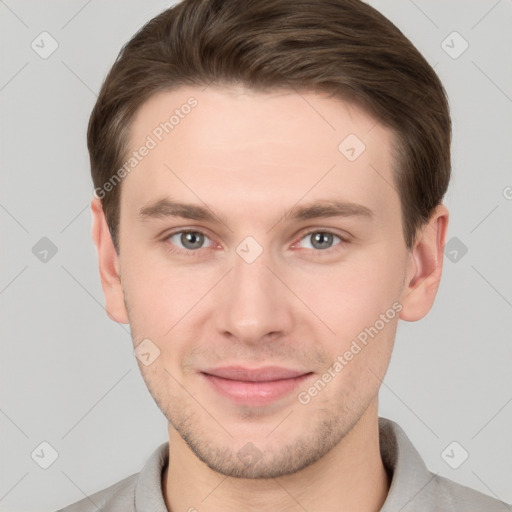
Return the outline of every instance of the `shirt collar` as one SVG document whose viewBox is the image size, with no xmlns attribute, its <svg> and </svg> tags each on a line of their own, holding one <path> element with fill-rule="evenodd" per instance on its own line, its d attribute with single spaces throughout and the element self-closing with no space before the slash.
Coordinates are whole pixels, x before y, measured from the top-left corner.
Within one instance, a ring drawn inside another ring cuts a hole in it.
<svg viewBox="0 0 512 512">
<path fill-rule="evenodd" d="M 162 476 L 164 471 L 167 466 L 169 458 L 169 443 L 165 442 L 158 447 L 151 455 L 140 473 L 136 486 L 134 499 L 136 512 L 168 512 L 163 496 L 162 481 Z"/>
<path fill-rule="evenodd" d="M 380 449 L 383 463 L 390 476 L 391 482 L 387 497 L 380 512 L 390 512 L 414 510 L 418 512 L 433 512 L 437 510 L 431 495 L 432 488 L 431 484 L 437 475 L 430 472 L 419 454 L 400 426 L 396 423 L 386 418 L 379 418 Z"/>
</svg>

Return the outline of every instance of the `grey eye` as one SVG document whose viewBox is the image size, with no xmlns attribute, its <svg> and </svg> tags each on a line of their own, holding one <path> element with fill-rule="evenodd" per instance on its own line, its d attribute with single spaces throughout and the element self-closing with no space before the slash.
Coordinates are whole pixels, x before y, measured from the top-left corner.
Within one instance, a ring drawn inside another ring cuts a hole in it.
<svg viewBox="0 0 512 512">
<path fill-rule="evenodd" d="M 323 250 L 328 249 L 332 247 L 336 238 L 340 243 L 341 241 L 340 237 L 329 232 L 319 231 L 307 234 L 300 242 L 306 242 L 305 248 Z"/>
<path fill-rule="evenodd" d="M 181 248 L 188 250 L 202 249 L 206 239 L 209 242 L 207 246 L 211 245 L 211 243 L 207 237 L 203 234 L 199 232 L 191 231 L 183 231 L 172 234 L 169 238 L 172 244 L 176 245 Z"/>
</svg>

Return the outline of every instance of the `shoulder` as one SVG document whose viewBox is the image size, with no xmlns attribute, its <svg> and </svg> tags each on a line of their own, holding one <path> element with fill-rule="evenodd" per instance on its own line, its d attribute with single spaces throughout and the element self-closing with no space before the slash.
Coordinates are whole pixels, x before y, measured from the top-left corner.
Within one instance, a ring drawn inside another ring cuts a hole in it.
<svg viewBox="0 0 512 512">
<path fill-rule="evenodd" d="M 161 483 L 162 473 L 168 462 L 168 441 L 156 448 L 147 460 L 142 470 L 108 487 L 82 499 L 60 510 L 59 512 L 103 512 L 136 512 L 136 510 L 150 510 L 154 512 L 167 512 L 162 491 Z"/>
<path fill-rule="evenodd" d="M 139 473 L 130 476 L 108 487 L 82 499 L 58 511 L 59 512 L 97 512 L 99 509 L 103 512 L 126 512 L 135 511 L 135 491 Z"/>
<path fill-rule="evenodd" d="M 506 503 L 429 471 L 420 455 L 399 425 L 388 419 L 380 418 L 379 423 L 380 445 L 382 460 L 391 478 L 389 494 L 380 512 L 395 512 L 399 510 L 403 512 L 512 512 L 512 508 Z"/>
<path fill-rule="evenodd" d="M 504 502 L 453 481 L 441 476 L 432 474 L 432 482 L 430 486 L 431 496 L 438 500 L 445 505 L 447 511 L 460 512 L 508 512 L 512 511 L 512 507 Z"/>
</svg>

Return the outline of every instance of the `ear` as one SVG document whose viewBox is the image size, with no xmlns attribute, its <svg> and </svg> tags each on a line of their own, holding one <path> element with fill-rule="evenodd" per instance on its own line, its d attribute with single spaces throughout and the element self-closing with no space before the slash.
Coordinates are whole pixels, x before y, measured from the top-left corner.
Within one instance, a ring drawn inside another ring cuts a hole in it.
<svg viewBox="0 0 512 512">
<path fill-rule="evenodd" d="M 91 208 L 93 220 L 92 229 L 92 237 L 98 253 L 98 259 L 100 276 L 106 304 L 105 309 L 109 318 L 116 322 L 129 324 L 128 317 L 124 301 L 124 296 L 120 276 L 120 264 L 118 256 L 115 250 L 109 229 L 105 217 L 100 199 L 94 197 L 91 203 Z"/>
<path fill-rule="evenodd" d="M 439 287 L 443 264 L 443 251 L 447 232 L 449 213 L 445 205 L 439 205 L 434 211 L 429 221 L 418 233 L 412 249 L 409 251 L 406 279 L 406 285 L 403 292 L 401 302 L 403 307 L 400 313 L 400 318 L 407 321 L 416 321 L 426 316 L 432 306 Z"/>
</svg>

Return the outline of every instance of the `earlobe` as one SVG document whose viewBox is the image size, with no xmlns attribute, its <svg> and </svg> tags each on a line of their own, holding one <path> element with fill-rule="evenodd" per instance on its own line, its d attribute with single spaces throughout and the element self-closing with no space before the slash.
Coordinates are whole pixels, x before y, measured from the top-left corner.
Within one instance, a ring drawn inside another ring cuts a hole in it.
<svg viewBox="0 0 512 512">
<path fill-rule="evenodd" d="M 401 302 L 403 307 L 399 318 L 408 321 L 416 321 L 426 316 L 433 304 L 438 290 L 442 273 L 443 261 L 443 252 L 447 231 L 449 215 L 447 208 L 443 205 L 439 205 L 434 211 L 428 223 L 419 232 L 413 247 L 410 252 L 405 286 Z"/>
<path fill-rule="evenodd" d="M 115 250 L 103 210 L 101 202 L 98 198 L 93 198 L 91 202 L 92 222 L 92 237 L 97 250 L 98 256 L 99 271 L 103 290 L 105 297 L 105 309 L 109 317 L 115 322 L 129 324 L 128 317 L 124 301 L 124 295 L 121 283 L 120 274 L 120 265 L 119 258 Z"/>
</svg>

